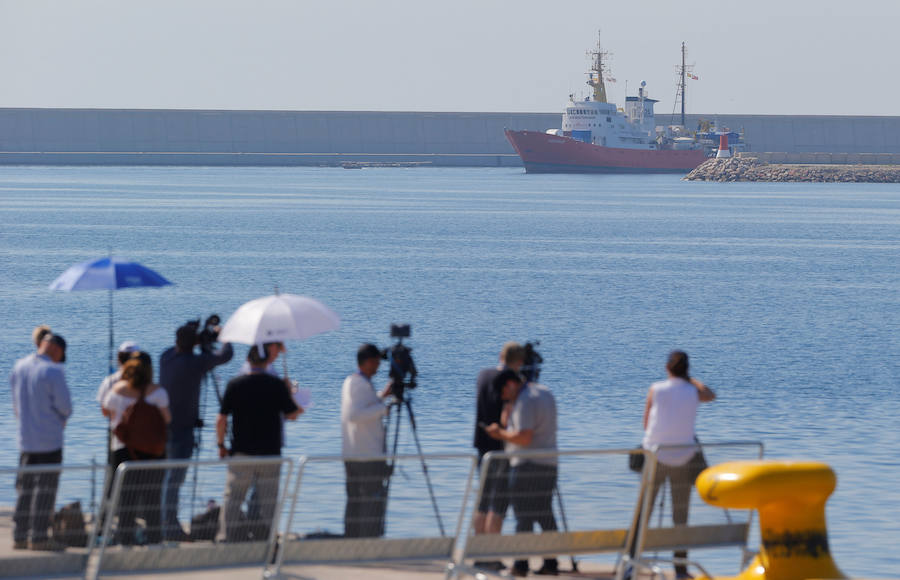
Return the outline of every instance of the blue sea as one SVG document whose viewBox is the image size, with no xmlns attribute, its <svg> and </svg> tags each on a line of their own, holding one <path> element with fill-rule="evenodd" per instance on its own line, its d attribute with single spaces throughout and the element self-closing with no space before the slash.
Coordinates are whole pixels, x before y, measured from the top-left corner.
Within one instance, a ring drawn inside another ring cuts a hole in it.
<svg viewBox="0 0 900 580">
<path fill-rule="evenodd" d="M 103 292 L 57 293 L 46 288 L 68 265 L 112 253 L 149 265 L 175 283 L 167 288 L 122 290 L 113 295 L 115 341 L 136 340 L 155 357 L 173 343 L 175 329 L 188 320 L 218 312 L 225 319 L 243 302 L 279 291 L 313 296 L 342 316 L 341 330 L 287 346 L 291 376 L 312 390 L 315 406 L 287 429 L 288 455 L 340 453 L 339 394 L 341 379 L 353 370 L 356 345 L 367 340 L 387 347 L 390 323 L 410 323 L 419 379 L 414 402 L 423 447 L 430 452 L 469 451 L 472 431 L 474 379 L 479 368 L 495 364 L 500 345 L 507 340 L 538 340 L 545 361 L 541 379 L 555 392 L 560 410 L 560 445 L 565 448 L 632 447 L 639 443 L 644 402 L 648 384 L 663 377 L 667 351 L 679 347 L 691 355 L 693 373 L 717 391 L 719 400 L 702 408 L 697 429 L 703 441 L 762 440 L 768 457 L 818 459 L 837 471 L 838 487 L 828 505 L 831 544 L 838 566 L 855 577 L 897 576 L 900 532 L 900 402 L 900 187 L 895 185 L 833 184 L 688 183 L 675 176 L 601 176 L 525 175 L 521 169 L 4 167 L 0 169 L 0 299 L 3 305 L 0 370 L 6 376 L 16 359 L 31 351 L 30 332 L 37 323 L 49 324 L 69 341 L 67 372 L 76 410 L 66 430 L 65 463 L 104 461 L 105 426 L 93 398 L 108 365 L 108 295 Z M 15 426 L 8 389 L 0 389 L 0 426 L 9 443 L 0 450 L 0 466 L 16 465 Z M 237 372 L 242 349 L 218 374 L 223 381 Z M 204 413 L 211 425 L 216 399 L 207 392 Z"/>
</svg>

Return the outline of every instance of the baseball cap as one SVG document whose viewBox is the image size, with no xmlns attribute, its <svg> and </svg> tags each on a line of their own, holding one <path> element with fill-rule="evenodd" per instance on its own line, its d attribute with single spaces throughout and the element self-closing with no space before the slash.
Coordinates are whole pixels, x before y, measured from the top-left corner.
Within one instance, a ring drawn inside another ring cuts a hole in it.
<svg viewBox="0 0 900 580">
<path fill-rule="evenodd" d="M 124 341 L 119 347 L 117 352 L 122 353 L 126 353 L 139 352 L 141 349 L 139 345 L 134 341 Z"/>
</svg>

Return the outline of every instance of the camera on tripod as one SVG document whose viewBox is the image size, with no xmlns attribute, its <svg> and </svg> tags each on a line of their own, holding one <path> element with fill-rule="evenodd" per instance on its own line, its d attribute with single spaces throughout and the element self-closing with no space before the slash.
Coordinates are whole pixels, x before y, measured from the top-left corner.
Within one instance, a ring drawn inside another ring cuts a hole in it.
<svg viewBox="0 0 900 580">
<path fill-rule="evenodd" d="M 416 380 L 417 372 L 411 353 L 411 348 L 403 344 L 402 340 L 411 336 L 410 324 L 392 324 L 390 328 L 390 337 L 398 339 L 395 344 L 382 350 L 381 355 L 383 360 L 389 360 L 389 375 L 392 381 L 392 392 L 398 401 L 404 401 L 406 390 L 416 388 L 417 384 Z"/>
<path fill-rule="evenodd" d="M 388 475 L 385 479 L 385 495 L 393 473 L 398 466 L 397 459 L 401 420 L 405 409 L 416 448 L 441 536 L 446 536 L 419 438 L 411 399 L 407 394 L 406 390 L 416 388 L 417 371 L 411 353 L 411 348 L 403 344 L 403 339 L 411 336 L 410 324 L 392 324 L 390 328 L 390 336 L 396 339 L 395 344 L 380 351 L 382 358 L 389 361 L 389 374 L 391 381 L 391 391 L 396 400 L 388 414 L 386 428 L 385 450 L 391 450 L 388 468 Z M 390 431 L 392 415 L 393 417 L 394 437 L 392 445 L 388 445 L 387 435 Z"/>
<path fill-rule="evenodd" d="M 540 345 L 540 341 L 529 342 L 524 345 L 525 351 L 525 356 L 522 368 L 520 370 L 528 382 L 537 382 L 539 377 L 543 360 L 542 356 L 538 353 L 535 347 Z"/>
<path fill-rule="evenodd" d="M 217 342 L 220 328 L 219 325 L 222 319 L 216 314 L 211 314 L 206 320 L 202 327 L 200 318 L 186 322 L 186 325 L 193 328 L 196 334 L 196 338 L 195 345 L 200 347 L 203 352 L 212 352 L 215 344 Z"/>
</svg>

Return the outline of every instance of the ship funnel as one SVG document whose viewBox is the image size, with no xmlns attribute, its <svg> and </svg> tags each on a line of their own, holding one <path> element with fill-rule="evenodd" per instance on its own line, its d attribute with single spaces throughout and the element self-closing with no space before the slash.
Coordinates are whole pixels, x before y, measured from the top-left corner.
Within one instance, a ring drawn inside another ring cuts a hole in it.
<svg viewBox="0 0 900 580">
<path fill-rule="evenodd" d="M 731 156 L 728 141 L 728 135 L 724 133 L 720 135 L 719 147 L 715 158 L 730 158 Z"/>
</svg>

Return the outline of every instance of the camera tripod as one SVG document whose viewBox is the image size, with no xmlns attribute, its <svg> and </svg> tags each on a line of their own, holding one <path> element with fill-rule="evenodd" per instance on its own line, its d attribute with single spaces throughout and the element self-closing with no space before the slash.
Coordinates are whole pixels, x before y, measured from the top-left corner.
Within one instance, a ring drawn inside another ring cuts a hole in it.
<svg viewBox="0 0 900 580">
<path fill-rule="evenodd" d="M 396 400 L 390 407 L 387 418 L 386 434 L 390 432 L 392 416 L 395 416 L 394 423 L 394 437 L 389 464 L 388 475 L 385 485 L 385 492 L 387 496 L 392 475 L 397 464 L 397 453 L 399 441 L 400 426 L 405 408 L 421 467 L 425 479 L 437 524 L 442 537 L 446 536 L 429 473 L 418 435 L 415 418 L 410 397 L 406 390 L 409 385 L 402 381 L 394 384 L 396 391 L 395 396 Z M 401 386 L 396 389 L 397 384 Z"/>
<path fill-rule="evenodd" d="M 210 383 L 212 383 L 219 407 L 222 402 L 222 397 L 219 380 L 214 370 L 209 370 L 203 376 L 201 386 L 202 394 L 199 409 L 200 420 L 194 427 L 194 443 L 191 455 L 193 459 L 199 460 L 202 447 L 202 435 L 205 425 L 203 419 L 205 416 L 207 405 L 207 394 L 210 389 Z M 196 505 L 196 500 L 198 485 L 198 465 L 195 461 L 193 468 L 191 502 L 191 506 Z"/>
</svg>

